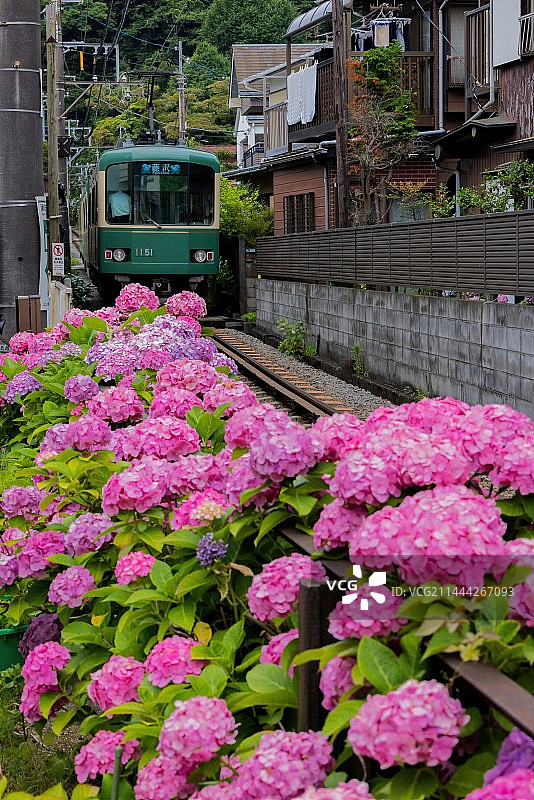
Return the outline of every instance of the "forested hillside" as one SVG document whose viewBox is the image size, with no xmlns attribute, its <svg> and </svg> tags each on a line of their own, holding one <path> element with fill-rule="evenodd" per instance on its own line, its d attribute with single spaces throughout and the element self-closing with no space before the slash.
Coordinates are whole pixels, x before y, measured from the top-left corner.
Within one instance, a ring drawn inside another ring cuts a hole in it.
<svg viewBox="0 0 534 800">
<path fill-rule="evenodd" d="M 89 101 L 82 100 L 71 114 L 92 131 L 92 142 L 96 145 L 113 145 L 123 133 L 135 133 L 146 126 L 146 83 L 132 74 L 137 70 L 155 69 L 173 71 L 178 70 L 178 43 L 183 40 L 187 86 L 187 116 L 191 140 L 197 142 L 222 143 L 231 141 L 233 119 L 227 108 L 231 47 L 233 43 L 281 42 L 289 21 L 312 4 L 311 0 L 171 0 L 86 0 L 81 4 L 63 8 L 64 41 L 119 43 L 124 86 L 92 90 Z M 114 57 L 97 54 L 96 60 L 86 49 L 82 67 L 78 51 L 66 55 L 66 79 L 85 81 L 114 75 Z M 165 127 L 171 136 L 177 131 L 177 80 L 172 78 L 160 80 L 156 90 L 155 111 L 158 127 Z M 77 90 L 73 85 L 68 94 L 69 103 L 75 99 Z"/>
</svg>

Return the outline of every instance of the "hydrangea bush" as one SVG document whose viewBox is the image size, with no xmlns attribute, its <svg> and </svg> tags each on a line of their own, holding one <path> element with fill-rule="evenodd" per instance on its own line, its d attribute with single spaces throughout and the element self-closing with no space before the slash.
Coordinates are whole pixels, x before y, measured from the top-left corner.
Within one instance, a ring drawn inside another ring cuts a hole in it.
<svg viewBox="0 0 534 800">
<path fill-rule="evenodd" d="M 73 728 L 82 741 L 73 768 L 88 794 L 108 800 L 116 746 L 121 745 L 121 796 L 138 800 L 464 800 L 527 800 L 534 795 L 534 742 L 510 727 L 502 714 L 462 696 L 457 681 L 436 668 L 432 655 L 456 653 L 465 661 L 486 661 L 532 690 L 534 603 L 532 527 L 534 519 L 534 423 L 506 406 L 473 406 L 445 397 L 376 410 L 365 422 L 345 413 L 303 427 L 270 404 L 261 404 L 200 326 L 205 301 L 190 291 L 170 297 L 163 309 L 149 288 L 129 283 L 113 307 L 94 312 L 69 311 L 62 324 L 41 334 L 17 333 L 0 365 L 1 433 L 20 467 L 1 496 L 0 581 L 4 588 L 3 627 L 28 626 L 22 640 L 24 690 L 19 706 L 27 721 L 50 738 Z M 331 614 L 320 621 L 333 640 L 322 648 L 299 653 L 299 587 L 302 580 L 332 589 Z M 307 663 L 321 675 L 317 700 L 326 715 L 322 731 L 296 731 L 299 667 Z M 320 561 L 333 558 L 352 561 L 345 601 Z M 309 536 L 308 554 L 297 553 L 278 529 L 286 524 Z M 387 584 L 366 585 L 375 571 L 386 571 Z M 367 775 L 353 773 L 359 759 L 366 764 Z"/>
</svg>

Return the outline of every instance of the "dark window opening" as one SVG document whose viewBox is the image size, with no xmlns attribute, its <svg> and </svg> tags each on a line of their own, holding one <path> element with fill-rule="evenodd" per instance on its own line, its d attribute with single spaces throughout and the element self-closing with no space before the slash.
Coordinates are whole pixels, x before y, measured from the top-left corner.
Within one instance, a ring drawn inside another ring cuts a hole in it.
<svg viewBox="0 0 534 800">
<path fill-rule="evenodd" d="M 288 234 L 293 233 L 306 232 L 315 230 L 315 193 L 311 192 L 309 193 L 294 195 L 288 195 L 283 198 L 284 214 L 284 233 Z"/>
</svg>

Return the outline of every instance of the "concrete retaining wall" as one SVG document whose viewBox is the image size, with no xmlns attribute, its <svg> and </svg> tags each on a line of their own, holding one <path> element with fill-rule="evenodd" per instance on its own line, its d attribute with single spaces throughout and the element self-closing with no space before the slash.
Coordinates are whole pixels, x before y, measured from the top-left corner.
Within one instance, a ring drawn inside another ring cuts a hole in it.
<svg viewBox="0 0 534 800">
<path fill-rule="evenodd" d="M 310 336 L 318 341 L 318 354 L 351 368 L 351 348 L 356 344 L 360 346 L 363 365 L 370 377 L 401 387 L 409 387 L 436 396 L 450 395 L 470 403 L 506 403 L 534 418 L 534 307 L 512 305 L 373 291 L 355 291 L 347 288 L 261 279 L 256 282 L 257 324 L 261 332 L 276 332 L 276 320 L 286 316 L 292 323 L 302 319 L 307 323 Z"/>
</svg>

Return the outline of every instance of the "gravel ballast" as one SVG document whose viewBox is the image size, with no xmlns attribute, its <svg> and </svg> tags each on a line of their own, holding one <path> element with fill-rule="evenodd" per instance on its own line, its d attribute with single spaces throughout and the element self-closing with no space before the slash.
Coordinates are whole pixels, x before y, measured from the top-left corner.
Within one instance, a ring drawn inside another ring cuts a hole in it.
<svg viewBox="0 0 534 800">
<path fill-rule="evenodd" d="M 364 419 L 375 409 L 382 406 L 391 406 L 391 403 L 359 387 L 347 383 L 323 371 L 285 355 L 269 345 L 256 338 L 234 329 L 232 333 L 244 343 L 253 347 L 262 354 L 301 377 L 307 380 L 322 391 L 339 400 L 352 409 L 358 417 Z"/>
</svg>

